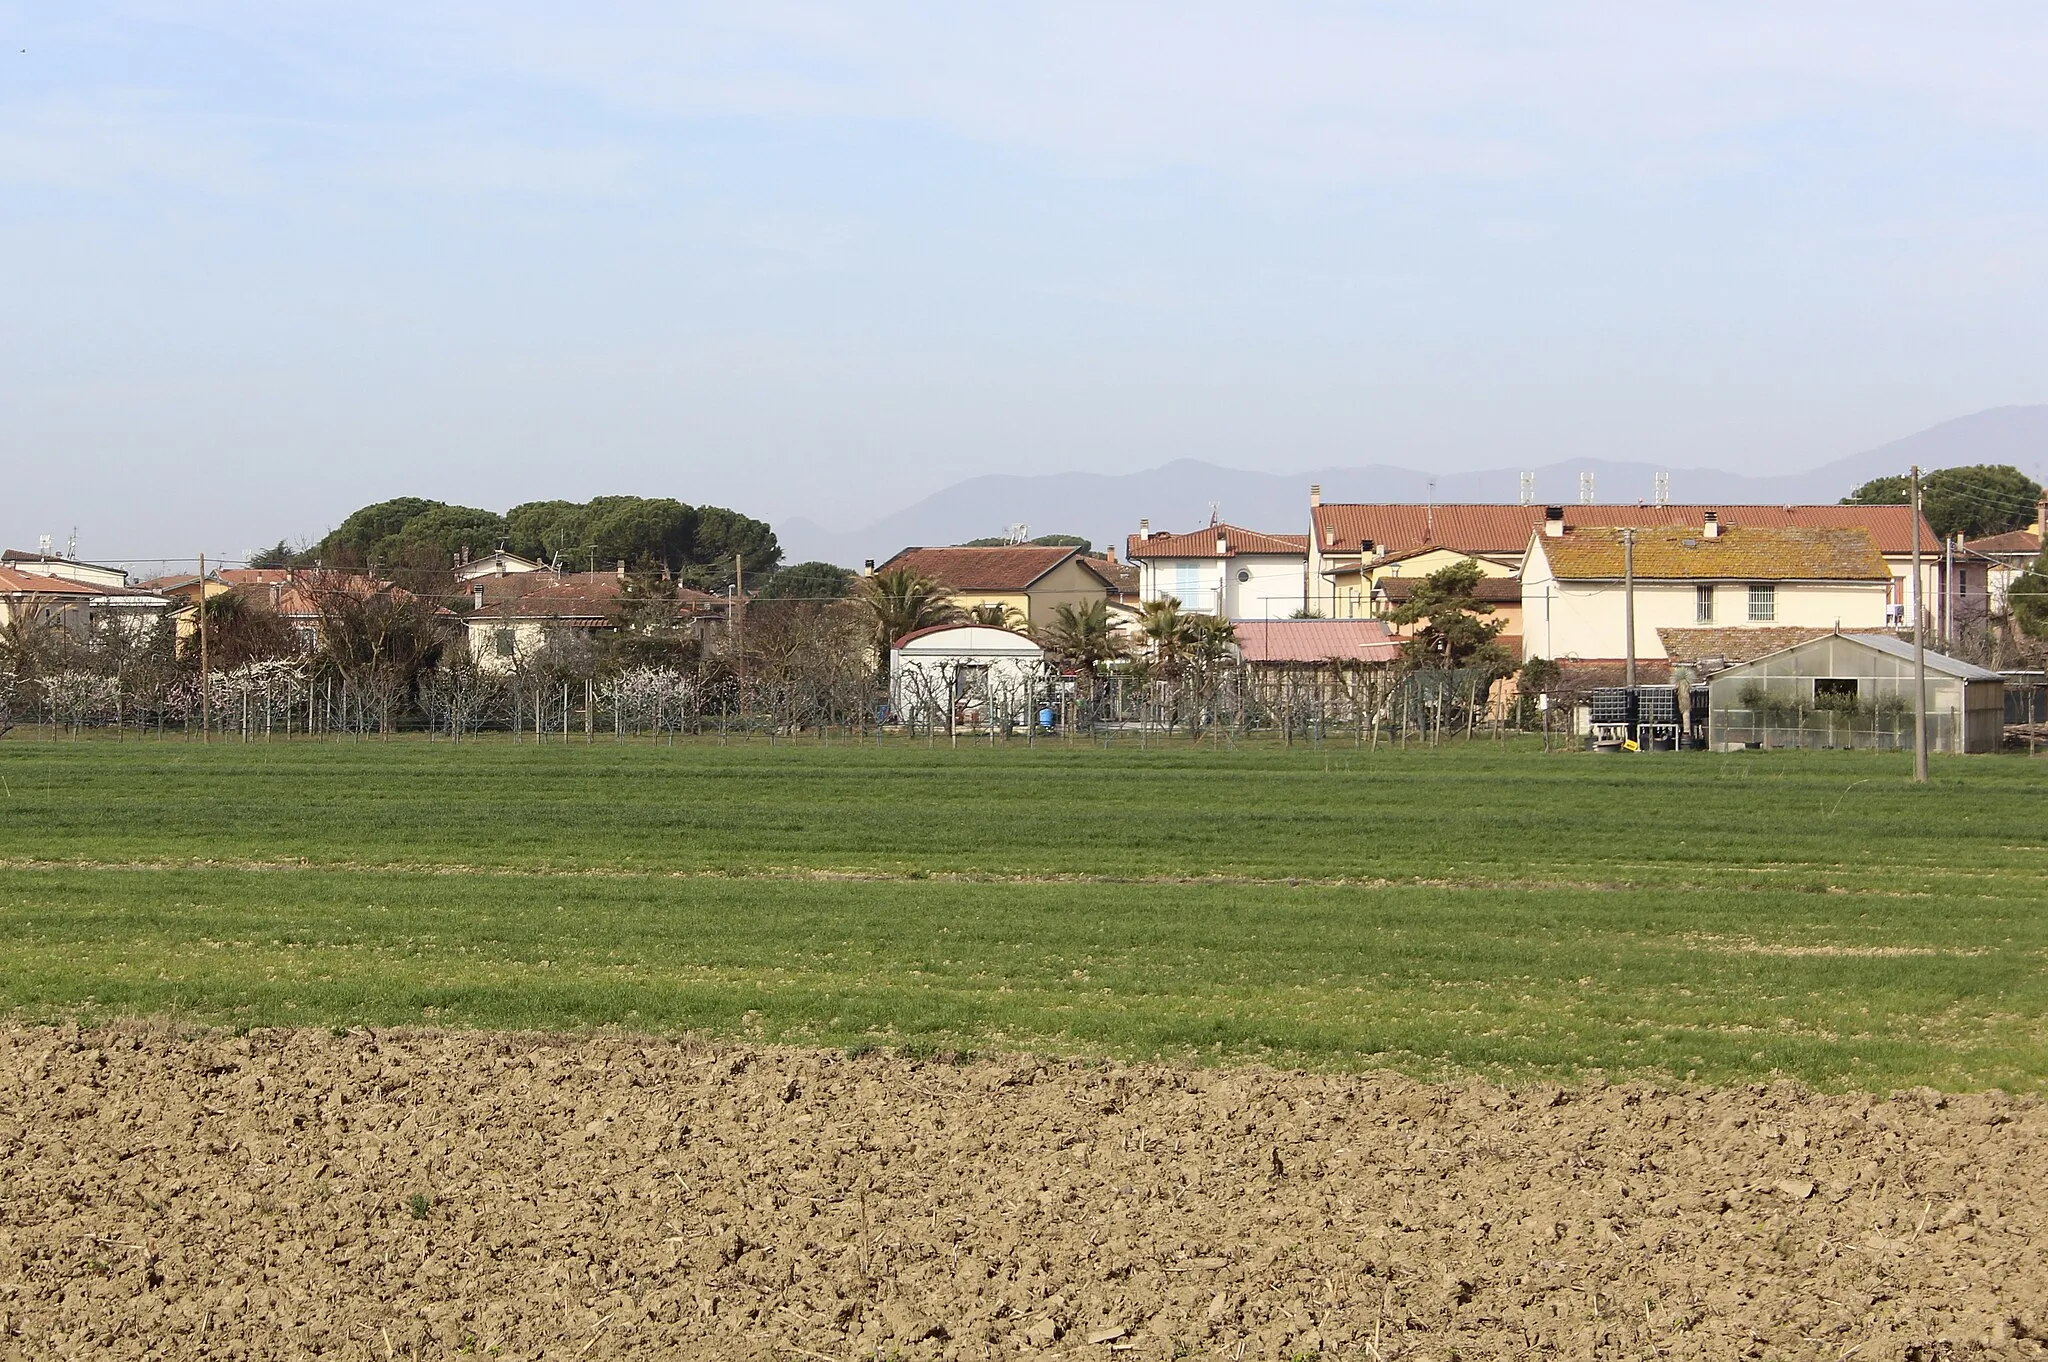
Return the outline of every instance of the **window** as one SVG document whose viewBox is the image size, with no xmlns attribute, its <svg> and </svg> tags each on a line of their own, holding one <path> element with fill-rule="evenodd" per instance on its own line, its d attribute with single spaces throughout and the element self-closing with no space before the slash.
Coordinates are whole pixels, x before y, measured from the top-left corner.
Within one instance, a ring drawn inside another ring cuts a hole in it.
<svg viewBox="0 0 2048 1362">
<path fill-rule="evenodd" d="M 1748 621 L 1753 622 L 1769 622 L 1775 620 L 1775 584 L 1751 584 L 1748 589 Z"/>
<path fill-rule="evenodd" d="M 496 654 L 501 657 L 512 657 L 516 652 L 516 634 L 513 628 L 498 628 L 494 634 L 494 647 Z"/>
<path fill-rule="evenodd" d="M 1240 568 L 1236 575 L 1236 580 L 1241 584 L 1248 583 L 1251 579 L 1251 574 L 1249 570 L 1244 568 Z"/>
<path fill-rule="evenodd" d="M 1854 713 L 1858 698 L 1858 681 L 1853 678 L 1814 678 L 1814 706 L 1816 710 L 1825 710 Z"/>
<path fill-rule="evenodd" d="M 1714 618 L 1714 587 L 1710 584 L 1697 584 L 1695 590 L 1695 622 L 1701 624 L 1711 624 Z"/>
</svg>

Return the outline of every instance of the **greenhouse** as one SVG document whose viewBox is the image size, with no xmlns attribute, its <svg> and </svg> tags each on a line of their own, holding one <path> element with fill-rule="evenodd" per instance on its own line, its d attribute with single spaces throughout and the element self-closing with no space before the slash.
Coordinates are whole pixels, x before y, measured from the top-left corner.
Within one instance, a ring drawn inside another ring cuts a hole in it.
<svg viewBox="0 0 2048 1362">
<path fill-rule="evenodd" d="M 1720 751 L 1754 748 L 1910 748 L 1914 737 L 1914 668 L 1912 645 L 1887 634 L 1828 634 L 1715 674 L 1709 681 L 1709 745 Z M 1929 749 L 1942 752 L 1989 752 L 1998 750 L 2003 736 L 2003 682 L 1998 674 L 1930 651 L 1926 656 Z"/>
</svg>

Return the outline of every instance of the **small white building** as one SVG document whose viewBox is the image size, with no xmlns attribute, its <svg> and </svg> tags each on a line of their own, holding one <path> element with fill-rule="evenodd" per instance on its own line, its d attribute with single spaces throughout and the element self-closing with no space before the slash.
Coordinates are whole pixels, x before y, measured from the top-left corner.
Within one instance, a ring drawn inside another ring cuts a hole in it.
<svg viewBox="0 0 2048 1362">
<path fill-rule="evenodd" d="M 1184 535 L 1151 530 L 1148 522 L 1142 522 L 1139 534 L 1128 537 L 1126 558 L 1140 570 L 1139 600 L 1148 603 L 1171 597 L 1188 613 L 1209 614 L 1232 620 L 1287 618 L 1308 605 L 1308 543 L 1306 535 L 1272 535 L 1218 523 Z"/>
<path fill-rule="evenodd" d="M 470 558 L 455 567 L 453 574 L 456 582 L 466 584 L 481 578 L 533 573 L 547 570 L 548 565 L 499 549 L 481 557 Z"/>
<path fill-rule="evenodd" d="M 891 709 L 899 723 L 957 728 L 1029 723 L 1045 696 L 1050 674 L 1043 649 L 1026 635 L 1008 629 L 976 624 L 936 626 L 907 634 L 895 641 L 890 657 Z"/>
<path fill-rule="evenodd" d="M 1893 574 L 1867 531 L 1847 528 L 1727 528 L 1709 514 L 1699 527 L 1567 528 L 1561 520 L 1550 520 L 1530 538 L 1522 576 L 1523 658 L 1615 660 L 1627 657 L 1628 578 L 1633 578 L 1634 654 L 1640 660 L 1665 659 L 1659 628 L 1694 627 L 1878 630 L 1885 627 Z"/>
</svg>

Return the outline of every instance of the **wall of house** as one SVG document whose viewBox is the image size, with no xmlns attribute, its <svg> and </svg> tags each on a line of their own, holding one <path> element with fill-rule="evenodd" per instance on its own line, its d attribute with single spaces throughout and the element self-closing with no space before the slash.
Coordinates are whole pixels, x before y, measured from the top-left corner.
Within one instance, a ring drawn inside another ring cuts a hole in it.
<svg viewBox="0 0 2048 1362">
<path fill-rule="evenodd" d="M 1042 626 L 1052 621 L 1059 604 L 1078 604 L 1093 600 L 1107 600 L 1110 593 L 1101 579 L 1072 559 L 1068 559 L 1031 585 L 1022 611 L 1031 625 Z"/>
<path fill-rule="evenodd" d="M 1024 593 L 989 593 L 957 592 L 952 601 L 964 611 L 985 605 L 1000 605 L 1014 611 L 1019 619 L 1030 620 L 1031 597 Z"/>
<path fill-rule="evenodd" d="M 1537 577 L 1524 580 L 1521 626 L 1524 658 L 1618 659 L 1627 655 L 1625 590 L 1620 582 L 1559 582 L 1539 567 Z M 1885 627 L 1886 583 L 1776 583 L 1775 617 L 1767 622 L 1748 619 L 1748 583 L 1715 583 L 1714 627 L 1785 626 L 1871 630 Z M 1656 630 L 1665 627 L 1697 627 L 1695 582 L 1637 582 L 1635 589 L 1635 655 L 1640 659 L 1660 659 L 1666 656 Z"/>
<path fill-rule="evenodd" d="M 1230 619 L 1287 618 L 1303 605 L 1306 558 L 1291 555 L 1241 554 L 1233 557 L 1169 558 L 1140 560 L 1141 599 L 1149 603 L 1171 595 L 1179 599 L 1184 612 L 1218 614 Z"/>
<path fill-rule="evenodd" d="M 480 670 L 501 675 L 515 671 L 518 662 L 531 657 L 543 648 L 551 636 L 566 632 L 587 636 L 591 631 L 558 624 L 551 621 L 531 619 L 508 620 L 501 616 L 481 614 L 469 617 L 466 623 L 471 658 Z M 501 653 L 497 645 L 498 632 L 505 629 L 512 630 L 514 654 L 509 657 Z"/>
</svg>

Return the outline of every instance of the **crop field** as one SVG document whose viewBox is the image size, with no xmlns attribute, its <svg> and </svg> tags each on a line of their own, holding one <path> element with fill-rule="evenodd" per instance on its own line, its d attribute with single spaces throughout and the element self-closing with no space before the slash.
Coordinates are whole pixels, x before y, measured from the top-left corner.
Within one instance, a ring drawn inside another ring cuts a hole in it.
<svg viewBox="0 0 2048 1362">
<path fill-rule="evenodd" d="M 1845 752 L 1604 758 L 1480 744 L 1431 752 L 1313 748 L 675 745 L 75 743 L 7 741 L 0 754 L 0 1012 L 28 1023 L 154 1014 L 229 1026 L 419 1026 L 672 1033 L 861 1050 L 1015 1052 L 1517 1080 L 1637 1076 L 1709 1083 L 1783 1075 L 1829 1089 L 2040 1087 L 2048 1073 L 2048 768 L 2021 758 L 1938 760 L 1929 787 L 1909 786 L 1902 756 Z"/>
</svg>

